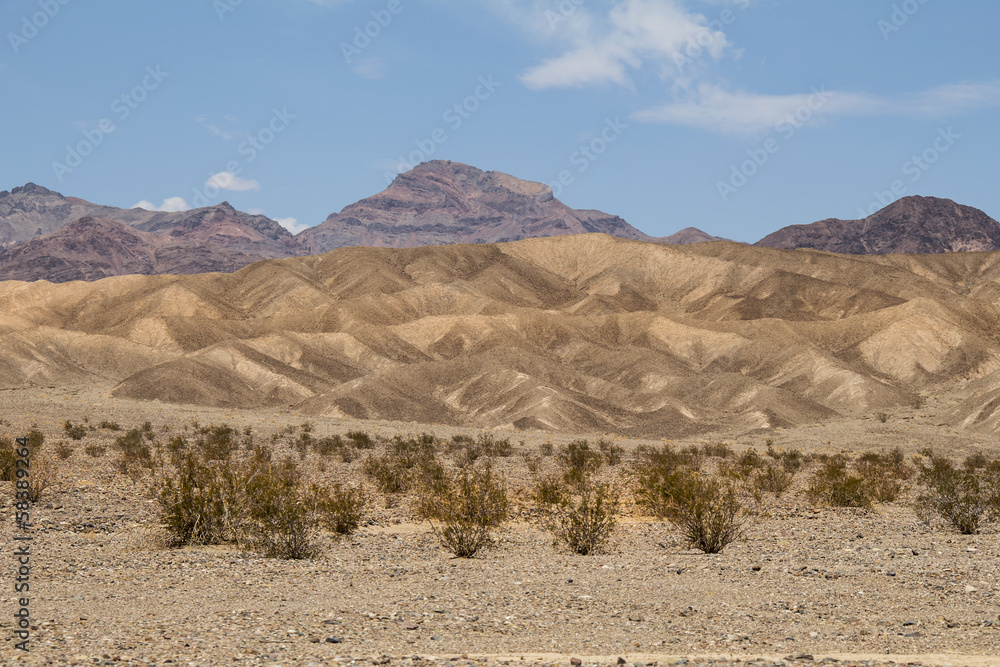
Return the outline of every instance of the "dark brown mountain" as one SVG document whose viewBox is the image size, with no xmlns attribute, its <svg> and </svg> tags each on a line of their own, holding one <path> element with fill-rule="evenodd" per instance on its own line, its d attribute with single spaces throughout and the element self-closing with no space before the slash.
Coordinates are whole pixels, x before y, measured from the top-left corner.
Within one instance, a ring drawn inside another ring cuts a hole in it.
<svg viewBox="0 0 1000 667">
<path fill-rule="evenodd" d="M 557 200 L 549 186 L 493 171 L 485 172 L 466 164 L 439 160 L 423 163 L 398 177 L 383 192 L 348 206 L 318 226 L 305 230 L 297 236 L 314 254 L 345 246 L 404 247 L 460 243 L 485 243 L 596 232 L 633 240 L 662 241 L 638 231 L 621 218 L 594 210 L 575 210 Z"/>
<path fill-rule="evenodd" d="M 831 252 L 864 255 L 876 255 L 897 253 L 914 254 L 934 254 L 965 251 L 987 251 L 1000 250 L 1000 224 L 978 209 L 958 204 L 950 200 L 931 197 L 911 196 L 903 198 L 862 220 L 848 220 L 830 219 L 807 225 L 793 225 L 779 230 L 756 242 L 757 246 L 789 249 L 808 248 Z"/>
<path fill-rule="evenodd" d="M 85 217 L 46 235 L 0 251 L 0 280 L 46 280 L 57 283 L 78 280 L 96 280 L 112 276 L 135 274 L 194 274 L 209 271 L 232 272 L 263 258 L 259 256 L 248 255 L 221 245 L 180 236 L 161 235 L 139 231 L 122 223 L 103 218 Z"/>
<path fill-rule="evenodd" d="M 81 218 L 90 217 L 112 220 L 140 230 L 177 238 L 185 238 L 224 247 L 232 251 L 260 258 L 280 258 L 301 255 L 305 251 L 291 234 L 276 221 L 261 215 L 253 215 L 236 210 L 227 202 L 209 207 L 180 212 L 156 212 L 139 208 L 125 209 L 94 204 L 79 198 L 65 196 L 32 183 L 0 193 L 0 246 L 7 248 L 52 233 Z M 222 270 L 215 267 L 204 267 L 206 271 Z"/>
</svg>

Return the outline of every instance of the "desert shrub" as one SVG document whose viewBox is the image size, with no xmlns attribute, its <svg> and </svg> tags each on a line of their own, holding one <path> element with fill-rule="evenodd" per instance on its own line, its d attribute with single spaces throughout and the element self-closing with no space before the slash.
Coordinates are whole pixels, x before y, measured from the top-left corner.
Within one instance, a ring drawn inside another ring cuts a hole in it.
<svg viewBox="0 0 1000 667">
<path fill-rule="evenodd" d="M 919 517 L 929 523 L 935 518 L 942 520 L 960 533 L 970 535 L 978 533 L 982 523 L 987 520 L 1000 518 L 1000 463 L 992 462 L 980 468 L 957 468 L 950 459 L 931 455 L 929 464 L 921 466 L 919 477 L 926 489 L 917 499 L 915 509 Z"/>
<path fill-rule="evenodd" d="M 733 456 L 735 452 L 726 444 L 721 442 L 719 443 L 705 444 L 702 448 L 702 453 L 705 457 L 709 457 L 727 459 Z"/>
<path fill-rule="evenodd" d="M 807 495 L 816 501 L 839 507 L 871 508 L 873 500 L 873 493 L 867 480 L 860 474 L 852 472 L 848 467 L 849 460 L 845 455 L 825 456 L 810 478 L 806 491 Z"/>
<path fill-rule="evenodd" d="M 116 422 L 110 421 L 101 421 L 97 428 L 113 431 L 118 431 L 122 430 L 120 425 Z"/>
<path fill-rule="evenodd" d="M 239 532 L 241 501 L 237 476 L 231 466 L 213 466 L 205 464 L 194 453 L 188 452 L 175 471 L 161 480 L 157 490 L 157 497 L 172 546 L 181 546 L 189 544 L 219 544 L 236 540 Z"/>
<path fill-rule="evenodd" d="M 387 454 L 380 455 L 369 455 L 365 460 L 362 467 L 363 472 L 381 493 L 391 495 L 408 491 L 411 481 L 409 471 L 399 466 L 395 460 Z"/>
<path fill-rule="evenodd" d="M 557 457 L 559 462 L 564 469 L 564 479 L 567 484 L 578 486 L 584 484 L 587 478 L 601 468 L 604 463 L 604 458 L 600 452 L 591 449 L 589 442 L 585 440 L 576 440 L 562 447 Z"/>
<path fill-rule="evenodd" d="M 752 487 L 758 491 L 762 492 L 771 493 L 778 498 L 790 488 L 795 475 L 780 466 L 768 463 L 763 469 L 757 471 L 751 481 Z"/>
<path fill-rule="evenodd" d="M 132 429 L 116 439 L 114 444 L 121 452 L 121 457 L 118 462 L 119 471 L 134 477 L 140 473 L 137 467 L 152 468 L 154 464 L 152 452 L 144 436 L 145 432 L 138 429 Z"/>
<path fill-rule="evenodd" d="M 561 479 L 556 474 L 539 479 L 536 483 L 532 493 L 533 500 L 538 504 L 543 506 L 554 505 L 566 505 L 569 501 L 569 494 Z"/>
<path fill-rule="evenodd" d="M 549 457 L 553 456 L 554 452 L 554 445 L 550 442 L 544 442 L 539 448 L 541 455 L 545 457 Z"/>
<path fill-rule="evenodd" d="M 364 496 L 337 490 L 325 492 L 315 486 L 304 488 L 300 471 L 292 459 L 274 462 L 269 449 L 256 445 L 251 454 L 243 461 L 205 459 L 203 450 L 188 451 L 183 457 L 180 466 L 160 479 L 155 491 L 172 545 L 238 543 L 269 557 L 294 559 L 312 557 L 320 553 L 317 538 L 322 524 L 349 529 L 353 513 Z"/>
<path fill-rule="evenodd" d="M 349 488 L 336 484 L 331 488 L 325 489 L 312 485 L 310 493 L 322 522 L 332 532 L 342 535 L 348 535 L 354 532 L 360 524 L 367 498 L 362 488 Z"/>
<path fill-rule="evenodd" d="M 621 446 L 616 444 L 611 441 L 604 439 L 600 439 L 597 444 L 598 448 L 603 456 L 607 466 L 612 467 L 616 466 L 622 463 L 623 459 L 624 450 Z"/>
<path fill-rule="evenodd" d="M 876 417 L 880 423 L 885 423 L 888 421 L 888 414 L 884 412 L 881 412 L 876 415 Z"/>
<path fill-rule="evenodd" d="M 346 435 L 347 439 L 351 440 L 358 449 L 374 449 L 376 444 L 374 439 L 367 433 L 362 431 L 349 431 Z"/>
<path fill-rule="evenodd" d="M 0 481 L 16 481 L 16 461 L 18 457 L 14 443 L 10 438 L 0 438 Z"/>
<path fill-rule="evenodd" d="M 505 458 L 513 456 L 515 452 L 515 448 L 508 438 L 499 438 L 487 433 L 479 435 L 478 443 L 484 452 L 486 456 L 498 458 Z"/>
<path fill-rule="evenodd" d="M 904 489 L 904 481 L 912 477 L 914 471 L 912 467 L 908 465 L 900 448 L 896 448 L 887 453 L 867 452 L 858 457 L 854 464 L 854 468 L 861 476 L 865 480 L 869 493 L 874 501 L 883 503 L 895 501 Z"/>
<path fill-rule="evenodd" d="M 303 494 L 301 475 L 295 463 L 289 458 L 282 462 L 258 464 L 253 471 L 247 474 L 242 489 L 243 497 L 243 519 L 238 526 L 240 539 L 256 551 L 270 558 L 303 559 L 316 557 L 321 552 L 317 540 L 321 517 L 317 504 Z"/>
<path fill-rule="evenodd" d="M 34 452 L 38 450 L 44 445 L 45 437 L 43 433 L 36 428 L 33 427 L 28 433 L 27 437 L 28 439 L 28 446 L 31 451 Z"/>
<path fill-rule="evenodd" d="M 199 436 L 195 444 L 200 450 L 204 458 L 209 461 L 218 460 L 227 460 L 239 447 L 237 430 L 226 424 L 216 426 L 210 426 L 199 429 Z"/>
<path fill-rule="evenodd" d="M 659 502 L 662 515 L 680 530 L 688 545 L 708 554 L 720 553 L 726 546 L 742 538 L 752 515 L 733 483 L 710 477 L 689 469 L 681 469 L 673 476 L 671 485 L 664 490 L 670 495 Z"/>
<path fill-rule="evenodd" d="M 720 463 L 719 469 L 721 473 L 734 479 L 741 481 L 749 482 L 757 473 L 767 467 L 765 460 L 753 449 L 748 449 L 731 460 L 725 460 Z"/>
<path fill-rule="evenodd" d="M 767 450 L 768 456 L 780 463 L 783 470 L 793 475 L 799 472 L 805 464 L 805 457 L 800 450 L 795 449 L 791 450 L 776 450 L 769 442 Z"/>
<path fill-rule="evenodd" d="M 28 487 L 26 497 L 32 503 L 37 503 L 42 497 L 45 491 L 55 483 L 57 477 L 55 468 L 46 456 L 41 454 L 32 454 L 30 465 L 30 473 L 28 477 Z"/>
<path fill-rule="evenodd" d="M 567 501 L 550 506 L 551 517 L 548 522 L 548 528 L 553 534 L 557 544 L 562 544 L 578 555 L 587 555 L 603 551 L 610 541 L 616 526 L 616 517 L 619 500 L 618 494 L 609 483 L 596 483 L 586 477 L 582 483 L 574 486 L 572 496 L 568 489 L 563 492 Z"/>
<path fill-rule="evenodd" d="M 330 457 L 342 451 L 345 445 L 340 435 L 316 439 L 312 440 L 312 449 L 319 455 L 325 457 Z"/>
<path fill-rule="evenodd" d="M 104 456 L 106 452 L 106 447 L 94 444 L 89 444 L 84 449 L 85 453 L 89 456 L 95 458 Z"/>
<path fill-rule="evenodd" d="M 674 487 L 685 471 L 693 470 L 691 462 L 697 460 L 689 453 L 675 451 L 668 443 L 659 448 L 641 447 L 637 450 L 637 458 L 634 469 L 637 486 L 636 493 L 639 504 L 646 507 L 657 517 L 664 517 L 672 501 Z"/>
<path fill-rule="evenodd" d="M 57 444 L 55 450 L 57 455 L 60 460 L 65 460 L 71 457 L 74 451 L 73 447 L 67 443 L 62 441 Z"/>
<path fill-rule="evenodd" d="M 64 424 L 64 431 L 68 437 L 74 440 L 81 440 L 86 436 L 87 430 L 86 426 L 82 425 L 75 425 L 68 419 Z"/>
<path fill-rule="evenodd" d="M 983 452 L 979 451 L 965 457 L 963 463 L 963 467 L 967 470 L 973 471 L 986 468 L 990 463 L 990 459 Z"/>
<path fill-rule="evenodd" d="M 433 530 L 442 545 L 458 557 L 472 558 L 479 550 L 495 545 L 493 534 L 509 517 L 510 509 L 506 488 L 489 465 L 477 468 L 460 470 L 457 474 L 440 478 L 425 487 L 418 509 L 420 516 L 430 522 Z"/>
</svg>

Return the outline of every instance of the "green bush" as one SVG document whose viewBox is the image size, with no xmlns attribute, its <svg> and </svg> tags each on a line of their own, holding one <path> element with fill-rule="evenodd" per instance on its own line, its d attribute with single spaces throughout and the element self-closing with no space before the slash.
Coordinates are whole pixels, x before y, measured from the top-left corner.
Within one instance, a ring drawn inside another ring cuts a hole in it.
<svg viewBox="0 0 1000 667">
<path fill-rule="evenodd" d="M 596 483 L 586 477 L 582 483 L 575 483 L 571 497 L 568 490 L 563 493 L 569 498 L 564 502 L 551 506 L 551 518 L 548 523 L 548 528 L 554 535 L 557 544 L 563 544 L 574 553 L 584 556 L 604 551 L 610 541 L 616 527 L 619 496 L 609 483 Z"/>
<path fill-rule="evenodd" d="M 790 487 L 794 478 L 794 474 L 782 467 L 769 463 L 762 470 L 758 470 L 754 475 L 751 482 L 753 488 L 760 492 L 770 493 L 777 497 L 783 495 Z"/>
<path fill-rule="evenodd" d="M 556 505 L 565 506 L 569 501 L 569 494 L 561 479 L 557 476 L 550 476 L 538 480 L 533 491 L 532 496 L 533 500 L 538 504 L 543 506 Z"/>
<path fill-rule="evenodd" d="M 978 534 L 983 521 L 1000 519 L 1000 462 L 994 461 L 981 466 L 957 468 L 951 460 L 932 455 L 928 465 L 921 465 L 919 480 L 925 485 L 925 492 L 920 495 L 915 504 L 915 509 L 919 517 L 929 523 L 936 517 L 942 520 L 963 535 Z"/>
<path fill-rule="evenodd" d="M 0 481 L 16 481 L 16 462 L 18 457 L 14 443 L 10 438 L 0 438 Z"/>
<path fill-rule="evenodd" d="M 669 496 L 661 502 L 660 507 L 663 516 L 678 528 L 690 546 L 709 554 L 719 553 L 727 546 L 743 537 L 752 515 L 746 508 L 733 483 L 705 476 L 696 471 L 682 469 L 671 478 L 671 485 L 666 489 Z"/>
<path fill-rule="evenodd" d="M 346 434 L 347 439 L 351 440 L 357 449 L 374 449 L 376 445 L 375 440 L 367 433 L 360 431 L 351 431 Z"/>
<path fill-rule="evenodd" d="M 604 465 L 604 457 L 599 451 L 593 450 L 587 440 L 576 440 L 562 447 L 558 455 L 557 460 L 564 469 L 564 481 L 573 486 L 582 486 L 589 477 Z"/>
<path fill-rule="evenodd" d="M 848 468 L 849 459 L 845 455 L 826 456 L 810 478 L 806 492 L 813 500 L 838 507 L 872 508 L 873 496 L 866 480 L 859 474 L 852 473 Z"/>
<path fill-rule="evenodd" d="M 89 456 L 95 458 L 104 456 L 106 452 L 106 447 L 94 444 L 89 444 L 84 449 L 85 453 Z"/>
<path fill-rule="evenodd" d="M 433 530 L 442 545 L 458 557 L 471 559 L 478 551 L 496 544 L 492 534 L 509 518 L 510 508 L 506 489 L 489 465 L 475 469 L 466 468 L 451 476 L 440 477 L 425 486 L 418 508 L 419 515 L 430 522 Z"/>
<path fill-rule="evenodd" d="M 199 436 L 195 445 L 200 449 L 204 458 L 209 461 L 229 459 L 239 446 L 237 430 L 227 424 L 217 426 L 204 427 L 199 430 Z"/>
<path fill-rule="evenodd" d="M 68 437 L 74 440 L 81 440 L 86 436 L 87 430 L 86 426 L 82 425 L 74 425 L 71 421 L 67 420 L 64 424 L 64 430 L 67 436 Z"/>
<path fill-rule="evenodd" d="M 347 488 L 336 483 L 331 489 L 324 489 L 314 485 L 311 488 L 311 495 L 324 525 L 333 532 L 342 535 L 352 534 L 360 524 L 367 498 L 362 488 Z"/>
<path fill-rule="evenodd" d="M 613 467 L 621 464 L 623 460 L 624 449 L 619 445 L 605 439 L 600 439 L 597 444 L 599 449 L 605 460 L 606 466 Z"/>
</svg>

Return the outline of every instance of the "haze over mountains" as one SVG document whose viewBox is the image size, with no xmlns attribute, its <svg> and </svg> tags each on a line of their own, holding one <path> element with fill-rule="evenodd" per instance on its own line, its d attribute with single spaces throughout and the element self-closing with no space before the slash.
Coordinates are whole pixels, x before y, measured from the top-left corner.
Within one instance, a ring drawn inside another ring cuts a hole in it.
<svg viewBox="0 0 1000 667">
<path fill-rule="evenodd" d="M 487 427 L 535 428 L 667 437 L 724 426 L 751 429 L 804 424 L 914 405 L 920 392 L 945 392 L 952 406 L 940 420 L 959 428 L 996 430 L 1000 417 L 1000 253 L 852 256 L 770 249 L 725 242 L 675 246 L 586 234 L 496 244 L 431 246 L 409 249 L 345 248 L 321 255 L 259 262 L 232 274 L 117 277 L 91 283 L 0 282 L 0 388 L 95 385 L 112 396 L 200 405 L 290 409 L 300 413 Z"/>
<path fill-rule="evenodd" d="M 662 239 L 648 236 L 619 217 L 594 210 L 575 210 L 555 199 L 549 186 L 453 162 L 432 160 L 398 176 L 385 191 L 351 205 L 295 237 L 273 219 L 236 210 L 228 203 L 182 212 L 159 212 L 103 206 L 60 194 L 31 183 L 0 195 L 0 279 L 71 281 L 129 274 L 185 274 L 234 271 L 261 259 L 284 258 L 319 253 L 348 245 L 398 248 L 457 243 L 486 243 L 597 232 L 622 238 L 670 244 L 686 244 L 722 240 L 691 226 Z M 909 196 L 860 221 L 829 220 L 786 227 L 759 241 L 756 245 L 783 248 L 805 248 L 853 254 L 932 253 L 1000 250 L 1000 225 L 983 212 L 942 199 Z"/>
</svg>

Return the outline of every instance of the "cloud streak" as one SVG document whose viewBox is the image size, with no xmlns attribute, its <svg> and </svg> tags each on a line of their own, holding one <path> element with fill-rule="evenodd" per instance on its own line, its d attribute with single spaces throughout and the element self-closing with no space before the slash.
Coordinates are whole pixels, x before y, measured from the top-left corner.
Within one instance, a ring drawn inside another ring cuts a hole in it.
<svg viewBox="0 0 1000 667">
<path fill-rule="evenodd" d="M 673 102 L 634 113 L 631 119 L 641 122 L 686 126 L 726 134 L 755 134 L 769 130 L 804 107 L 811 107 L 810 101 L 819 91 L 826 99 L 814 116 L 818 120 L 846 117 L 896 116 L 940 119 L 1000 105 L 1000 81 L 947 85 L 914 94 L 892 97 L 845 91 L 828 91 L 818 88 L 810 92 L 781 95 L 762 94 L 727 90 L 714 84 L 702 84 L 693 91 L 683 93 Z"/>
</svg>

